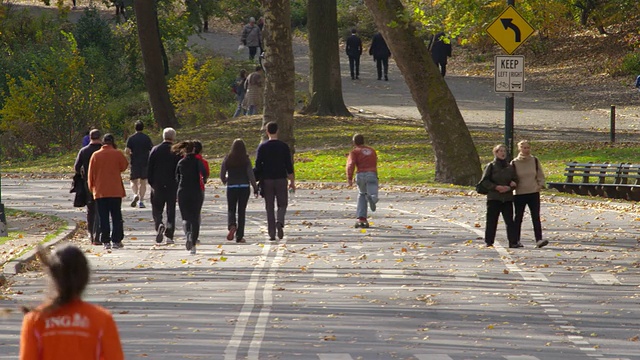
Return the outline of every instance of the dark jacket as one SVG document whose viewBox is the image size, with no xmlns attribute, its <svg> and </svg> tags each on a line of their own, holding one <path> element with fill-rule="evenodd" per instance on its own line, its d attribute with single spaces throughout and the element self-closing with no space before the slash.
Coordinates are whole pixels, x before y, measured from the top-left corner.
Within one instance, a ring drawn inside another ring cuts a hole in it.
<svg viewBox="0 0 640 360">
<path fill-rule="evenodd" d="M 290 149 L 287 144 L 279 140 L 268 140 L 259 145 L 258 149 L 254 171 L 256 178 L 260 180 L 267 179 L 278 179 L 287 178 L 289 174 L 293 174 L 294 172 Z"/>
<path fill-rule="evenodd" d="M 490 190 L 487 196 L 487 200 L 496 200 L 504 202 L 507 201 L 513 201 L 513 191 L 504 192 L 503 194 L 494 189 L 499 185 L 504 185 L 509 186 L 512 180 L 517 183 L 517 176 L 514 167 L 505 160 L 494 159 L 494 161 L 486 165 L 483 175 L 483 180 L 482 182 L 483 186 Z"/>
<path fill-rule="evenodd" d="M 166 141 L 153 147 L 149 155 L 147 180 L 150 186 L 154 189 L 177 189 L 177 183 L 175 179 L 176 166 L 181 157 L 181 156 L 171 151 L 172 143 Z"/>
<path fill-rule="evenodd" d="M 193 199 L 201 199 L 203 195 L 200 185 L 201 180 L 206 183 L 208 176 L 202 162 L 196 158 L 195 154 L 188 154 L 178 162 L 175 172 L 175 180 L 178 185 L 178 197 L 186 196 Z"/>
<path fill-rule="evenodd" d="M 90 160 L 92 155 L 97 151 L 101 149 L 102 145 L 99 143 L 93 143 L 95 144 L 90 144 L 82 148 L 78 153 L 75 161 L 74 168 L 76 174 L 80 174 L 85 181 L 88 177 L 88 169 Z"/>
<path fill-rule="evenodd" d="M 346 43 L 346 54 L 351 57 L 360 57 L 362 53 L 362 42 L 360 38 L 355 34 L 352 34 L 347 38 Z"/>
<path fill-rule="evenodd" d="M 371 46 L 369 50 L 369 54 L 373 56 L 374 60 L 387 58 L 391 56 L 391 53 L 384 39 L 381 34 L 382 33 L 377 33 L 372 39 Z"/>
<path fill-rule="evenodd" d="M 452 54 L 452 48 L 450 43 L 446 43 L 442 40 L 445 35 L 444 31 L 436 34 L 432 40 L 431 52 L 434 63 L 438 63 L 447 64 L 447 57 L 450 57 Z"/>
</svg>

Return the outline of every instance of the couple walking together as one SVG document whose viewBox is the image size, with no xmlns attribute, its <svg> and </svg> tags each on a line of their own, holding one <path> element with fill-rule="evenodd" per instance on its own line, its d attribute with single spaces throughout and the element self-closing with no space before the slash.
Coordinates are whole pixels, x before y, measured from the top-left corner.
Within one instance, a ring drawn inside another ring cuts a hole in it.
<svg viewBox="0 0 640 360">
<path fill-rule="evenodd" d="M 531 145 L 526 139 L 518 143 L 519 155 L 509 163 L 507 159 L 507 149 L 505 145 L 497 145 L 493 148 L 494 160 L 485 167 L 481 183 L 484 188 L 488 189 L 485 234 L 485 242 L 488 247 L 493 246 L 495 239 L 498 219 L 501 213 L 506 226 L 509 248 L 520 248 L 524 247 L 520 241 L 522 223 L 525 209 L 528 205 L 533 225 L 536 247 L 541 248 L 548 244 L 548 240 L 543 240 L 540 218 L 540 191 L 545 187 L 545 175 L 538 159 L 531 155 Z"/>
</svg>

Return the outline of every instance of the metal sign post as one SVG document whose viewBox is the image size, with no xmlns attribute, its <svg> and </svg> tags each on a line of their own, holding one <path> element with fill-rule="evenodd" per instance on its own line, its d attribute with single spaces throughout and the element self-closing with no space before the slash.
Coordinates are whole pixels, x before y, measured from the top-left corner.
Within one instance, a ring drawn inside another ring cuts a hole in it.
<svg viewBox="0 0 640 360">
<path fill-rule="evenodd" d="M 536 30 L 514 9 L 515 0 L 507 0 L 508 7 L 486 28 L 487 33 L 498 43 L 507 54 L 511 54 L 533 34 Z M 497 57 L 496 58 L 496 92 L 508 92 L 509 94 L 505 99 L 505 144 L 509 153 L 508 155 L 511 159 L 514 153 L 514 92 L 520 92 L 524 91 L 524 56 L 522 58 L 520 75 L 516 74 L 519 71 L 510 71 L 509 67 L 515 64 L 516 59 L 502 63 L 503 68 L 499 69 Z M 521 78 L 521 81 L 511 81 L 512 74 L 516 78 Z"/>
</svg>

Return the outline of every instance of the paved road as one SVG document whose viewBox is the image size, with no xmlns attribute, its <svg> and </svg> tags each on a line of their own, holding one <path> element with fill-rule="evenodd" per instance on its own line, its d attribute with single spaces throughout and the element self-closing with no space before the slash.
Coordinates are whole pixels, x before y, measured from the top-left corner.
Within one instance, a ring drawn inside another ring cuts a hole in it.
<svg viewBox="0 0 640 360">
<path fill-rule="evenodd" d="M 118 322 L 127 358 L 174 359 L 313 359 L 325 360 L 380 359 L 448 360 L 489 359 L 525 360 L 640 359 L 637 339 L 640 334 L 640 271 L 638 263 L 638 214 L 631 208 L 616 211 L 597 203 L 568 203 L 556 200 L 543 204 L 543 227 L 550 246 L 535 250 L 529 225 L 522 236 L 527 248 L 516 251 L 505 250 L 504 228 L 500 228 L 496 249 L 482 247 L 483 198 L 463 194 L 383 188 L 379 210 L 371 217 L 373 227 L 365 231 L 352 228 L 355 190 L 308 186 L 298 191 L 289 208 L 285 239 L 277 243 L 267 242 L 262 205 L 257 199 L 250 202 L 246 245 L 238 245 L 225 241 L 225 189 L 209 186 L 204 207 L 202 245 L 197 256 L 190 256 L 181 245 L 154 247 L 150 209 L 125 208 L 126 249 L 106 253 L 99 247 L 86 247 L 94 271 L 87 298 L 110 308 Z M 83 213 L 71 207 L 67 180 L 3 180 L 3 201 L 11 208 L 51 212 L 72 220 L 82 219 Z M 13 294 L 0 300 L 0 307 L 14 309 L 19 304 L 35 304 L 41 299 L 44 282 L 38 273 L 27 273 L 14 277 Z M 16 358 L 21 316 L 14 311 L 0 321 L 0 359 Z"/>
</svg>

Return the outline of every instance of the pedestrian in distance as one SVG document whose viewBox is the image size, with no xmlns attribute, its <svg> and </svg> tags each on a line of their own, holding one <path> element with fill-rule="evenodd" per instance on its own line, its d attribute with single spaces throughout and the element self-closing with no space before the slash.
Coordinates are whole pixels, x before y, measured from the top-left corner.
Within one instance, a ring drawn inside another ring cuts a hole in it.
<svg viewBox="0 0 640 360">
<path fill-rule="evenodd" d="M 391 53 L 381 33 L 377 32 L 374 36 L 369 50 L 369 55 L 372 55 L 375 63 L 376 61 L 377 75 L 377 80 L 381 80 L 384 73 L 384 80 L 388 82 L 388 60 L 391 55 Z"/>
<path fill-rule="evenodd" d="M 146 192 L 148 169 L 148 162 L 149 154 L 153 146 L 151 139 L 143 132 L 144 128 L 144 123 L 139 120 L 135 122 L 135 134 L 129 137 L 126 142 L 126 148 L 125 152 L 129 155 L 131 163 L 130 179 L 131 183 L 132 195 L 131 207 L 145 208 L 144 199 Z"/>
<path fill-rule="evenodd" d="M 231 241 L 235 238 L 237 243 L 245 243 L 244 237 L 246 209 L 250 195 L 250 185 L 256 197 L 258 196 L 257 185 L 252 166 L 251 161 L 247 153 L 246 146 L 242 139 L 235 139 L 232 144 L 230 151 L 223 160 L 220 171 L 220 179 L 227 187 L 228 223 L 228 229 L 227 240 Z"/>
<path fill-rule="evenodd" d="M 367 206 L 368 204 L 372 212 L 376 212 L 376 205 L 379 199 L 378 194 L 377 157 L 376 151 L 372 147 L 366 146 L 364 136 L 360 134 L 354 134 L 352 141 L 354 147 L 349 154 L 346 165 L 346 173 L 349 186 L 353 186 L 354 174 L 355 171 L 355 181 L 358 188 L 358 197 L 356 213 L 357 221 L 355 225 L 356 228 L 361 227 L 366 228 L 370 227 L 367 218 Z"/>
<path fill-rule="evenodd" d="M 640 92 L 640 76 L 639 74 L 636 78 L 635 84 L 635 88 L 639 90 Z"/>
<path fill-rule="evenodd" d="M 173 145 L 172 149 L 183 156 L 177 164 L 175 176 L 178 187 L 177 193 L 179 206 L 183 222 L 183 227 L 186 238 L 185 247 L 192 255 L 196 255 L 196 245 L 199 237 L 201 214 L 204 196 L 201 186 L 202 181 L 207 182 L 207 176 L 203 164 L 195 155 L 195 146 L 194 141 L 184 141 L 177 144 Z"/>
<path fill-rule="evenodd" d="M 82 180 L 82 185 L 86 190 L 87 226 L 87 230 L 89 234 L 90 240 L 93 245 L 101 245 L 100 238 L 99 240 L 100 234 L 99 220 L 96 203 L 92 193 L 89 189 L 88 182 L 89 165 L 91 157 L 95 152 L 101 149 L 102 145 L 100 131 L 96 129 L 92 129 L 89 134 L 90 139 L 90 143 L 84 147 L 78 152 L 74 165 L 74 169 L 76 174 L 81 176 Z"/>
<path fill-rule="evenodd" d="M 90 130 L 87 130 L 85 134 L 82 139 L 81 145 L 81 149 L 82 148 L 86 146 L 90 143 Z"/>
<path fill-rule="evenodd" d="M 494 160 L 485 167 L 481 183 L 488 190 L 486 207 L 487 207 L 486 215 L 485 242 L 487 247 L 493 247 L 496 234 L 498 219 L 501 213 L 506 226 L 507 236 L 509 244 L 509 248 L 518 248 L 523 246 L 517 242 L 513 217 L 513 190 L 517 185 L 517 178 L 514 168 L 506 159 L 507 153 L 506 145 L 498 144 L 493 149 Z"/>
<path fill-rule="evenodd" d="M 360 57 L 362 53 L 362 43 L 361 39 L 357 35 L 357 31 L 354 27 L 351 31 L 351 35 L 347 38 L 346 43 L 346 53 L 349 59 L 349 65 L 351 78 L 352 80 L 359 79 L 359 73 Z"/>
<path fill-rule="evenodd" d="M 243 106 L 247 111 L 247 115 L 253 115 L 259 112 L 262 107 L 263 102 L 264 84 L 263 68 L 259 65 L 255 67 L 255 71 L 248 75 L 245 81 L 245 86 L 246 92 L 245 97 L 243 101 Z"/>
<path fill-rule="evenodd" d="M 110 312 L 102 307 L 83 301 L 82 296 L 90 278 L 90 271 L 87 259 L 81 249 L 71 244 L 56 248 L 50 256 L 43 246 L 39 246 L 36 253 L 51 281 L 50 298 L 33 310 L 22 308 L 26 313 L 22 325 L 20 341 L 20 360 L 88 359 L 121 360 L 124 356 L 116 324 Z"/>
<path fill-rule="evenodd" d="M 514 217 L 516 243 L 520 244 L 521 229 L 525 208 L 528 206 L 533 226 L 535 239 L 537 248 L 542 248 L 548 244 L 548 240 L 543 240 L 540 216 L 540 191 L 545 187 L 545 176 L 539 161 L 535 156 L 531 155 L 531 145 L 527 140 L 523 140 L 517 143 L 519 152 L 518 156 L 511 161 L 517 177 L 514 200 L 515 212 L 515 219 Z"/>
<path fill-rule="evenodd" d="M 233 91 L 235 95 L 237 103 L 237 107 L 232 117 L 237 117 L 241 115 L 245 115 L 246 111 L 243 106 L 243 102 L 245 97 L 246 91 L 245 85 L 246 77 L 246 70 L 241 68 L 239 75 L 234 81 L 233 87 Z"/>
<path fill-rule="evenodd" d="M 148 182 L 151 188 L 150 198 L 152 207 L 152 213 L 156 234 L 156 243 L 162 243 L 163 239 L 167 245 L 174 244 L 174 235 L 176 226 L 175 217 L 178 184 L 175 177 L 177 164 L 182 157 L 171 150 L 176 138 L 176 130 L 170 127 L 163 129 L 163 142 L 153 147 L 149 155 L 148 168 Z M 163 213 L 166 208 L 166 225 L 163 221 Z"/>
<path fill-rule="evenodd" d="M 244 26 L 241 36 L 241 44 L 249 48 L 249 60 L 254 61 L 257 50 L 260 46 L 262 41 L 262 37 L 261 28 L 257 25 L 254 17 L 249 18 L 249 23 Z"/>
<path fill-rule="evenodd" d="M 112 248 L 111 243 L 113 243 L 113 248 L 118 249 L 123 247 L 122 241 L 124 237 L 123 221 L 121 209 L 122 200 L 126 195 L 121 175 L 128 167 L 128 162 L 124 154 L 117 149 L 113 134 L 105 134 L 102 141 L 103 144 L 100 150 L 96 151 L 90 158 L 88 184 L 89 188 L 96 200 L 100 222 L 101 236 L 100 240 L 107 251 Z M 110 225 L 109 219 L 111 218 L 112 228 Z"/>
<path fill-rule="evenodd" d="M 278 139 L 278 124 L 275 122 L 270 122 L 265 125 L 266 133 L 268 140 L 260 144 L 257 150 L 256 164 L 254 170 L 256 178 L 260 180 L 264 193 L 265 207 L 267 214 L 268 232 L 269 240 L 275 241 L 276 231 L 278 239 L 282 239 L 284 235 L 285 216 L 288 203 L 287 181 L 289 181 L 289 190 L 295 192 L 295 178 L 291 152 L 289 146 L 284 142 Z M 277 214 L 275 214 L 274 205 L 277 205 Z"/>
<path fill-rule="evenodd" d="M 432 39 L 432 43 L 430 48 L 433 61 L 439 69 L 439 70 L 443 78 L 446 73 L 447 58 L 452 56 L 452 49 L 450 39 L 447 39 L 444 32 L 438 32 Z"/>
</svg>

